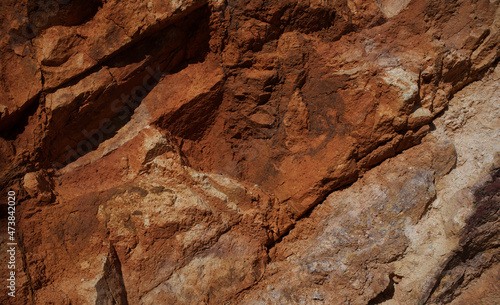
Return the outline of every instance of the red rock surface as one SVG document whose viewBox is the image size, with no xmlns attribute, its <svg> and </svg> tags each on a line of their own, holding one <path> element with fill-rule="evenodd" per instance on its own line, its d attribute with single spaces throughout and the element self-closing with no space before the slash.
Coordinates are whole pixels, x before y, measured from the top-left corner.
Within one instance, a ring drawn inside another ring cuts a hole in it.
<svg viewBox="0 0 500 305">
<path fill-rule="evenodd" d="M 0 98 L 0 187 L 5 195 L 9 189 L 17 191 L 18 288 L 15 300 L 1 293 L 1 304 L 448 304 L 466 304 L 475 298 L 488 305 L 498 302 L 498 234 L 500 127 L 499 69 L 500 13 L 498 1 L 393 0 L 297 1 L 177 1 L 57 0 L 45 2 L 8 0 L 0 2 L 0 80 L 4 93 Z M 7 261 L 4 229 L 1 261 Z M 7 215 L 4 199 L 1 216 Z"/>
</svg>

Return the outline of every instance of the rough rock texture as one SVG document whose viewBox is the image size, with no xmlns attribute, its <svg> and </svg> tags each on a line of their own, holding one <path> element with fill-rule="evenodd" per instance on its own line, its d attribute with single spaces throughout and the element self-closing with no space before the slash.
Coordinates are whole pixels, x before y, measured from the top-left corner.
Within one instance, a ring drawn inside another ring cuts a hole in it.
<svg viewBox="0 0 500 305">
<path fill-rule="evenodd" d="M 0 97 L 0 186 L 3 195 L 11 188 L 18 193 L 18 288 L 16 300 L 0 294 L 1 304 L 475 304 L 499 304 L 500 295 L 499 235 L 500 141 L 500 9 L 498 0 L 454 1 L 443 0 L 219 1 L 192 0 L 182 1 L 55 0 L 45 2 L 8 0 L 0 2 L 0 82 L 4 93 Z M 0 258 L 7 261 L 4 242 Z M 1 210 L 5 217 L 6 199 Z"/>
</svg>

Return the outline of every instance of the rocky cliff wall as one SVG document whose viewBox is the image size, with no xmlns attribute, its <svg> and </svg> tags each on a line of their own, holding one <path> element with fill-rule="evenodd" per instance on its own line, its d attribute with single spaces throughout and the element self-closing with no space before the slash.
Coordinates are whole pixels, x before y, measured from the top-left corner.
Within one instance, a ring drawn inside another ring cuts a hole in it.
<svg viewBox="0 0 500 305">
<path fill-rule="evenodd" d="M 393 0 L 287 1 L 177 1 L 57 0 L 41 2 L 8 0 L 0 2 L 0 83 L 0 189 L 16 191 L 17 296 L 0 295 L 1 304 L 449 304 L 496 304 L 500 303 L 498 239 L 500 147 L 500 72 L 499 68 L 500 10 L 497 0 L 457 1 Z M 2 261 L 7 261 L 7 194 L 2 205 Z"/>
</svg>

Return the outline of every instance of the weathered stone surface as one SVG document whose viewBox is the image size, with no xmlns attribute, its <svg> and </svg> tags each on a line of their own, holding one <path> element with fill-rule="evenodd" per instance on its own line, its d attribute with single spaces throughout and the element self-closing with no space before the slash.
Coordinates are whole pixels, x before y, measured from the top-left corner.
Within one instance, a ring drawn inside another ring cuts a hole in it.
<svg viewBox="0 0 500 305">
<path fill-rule="evenodd" d="M 497 1 L 359 0 L 335 1 L 197 1 L 56 0 L 45 3 L 6 0 L 0 3 L 0 82 L 5 93 L 0 98 L 0 189 L 17 191 L 18 288 L 16 301 L 0 294 L 1 304 L 472 304 L 475 300 L 496 305 L 499 296 L 498 282 L 498 170 L 500 158 L 499 37 L 500 8 Z M 5 232 L 1 232 L 1 260 L 6 259 Z M 0 223 L 6 227 L 5 200 Z"/>
</svg>

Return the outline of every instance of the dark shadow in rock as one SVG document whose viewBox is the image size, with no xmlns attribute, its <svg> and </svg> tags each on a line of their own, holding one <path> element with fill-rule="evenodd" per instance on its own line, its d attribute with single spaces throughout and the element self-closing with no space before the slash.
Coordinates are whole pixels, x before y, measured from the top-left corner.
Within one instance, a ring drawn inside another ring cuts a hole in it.
<svg viewBox="0 0 500 305">
<path fill-rule="evenodd" d="M 394 275 L 390 276 L 390 280 L 389 284 L 385 290 L 380 293 L 373 299 L 369 301 L 368 305 L 374 305 L 381 304 L 387 301 L 392 299 L 394 297 L 395 289 Z"/>
<path fill-rule="evenodd" d="M 97 283 L 95 286 L 97 292 L 96 305 L 128 305 L 127 294 L 124 283 L 121 268 L 121 264 L 113 246 L 111 246 L 110 252 L 104 265 L 103 276 Z"/>
<path fill-rule="evenodd" d="M 100 0 L 69 0 L 47 1 L 31 0 L 27 2 L 28 18 L 30 25 L 40 31 L 47 28 L 58 25 L 67 26 L 74 26 L 83 24 L 91 20 L 104 3 Z"/>
<path fill-rule="evenodd" d="M 190 64 L 204 61 L 209 49 L 210 33 L 209 29 L 210 11 L 207 5 L 192 12 L 187 16 L 157 33 L 146 37 L 108 59 L 102 66 L 107 69 L 120 68 L 135 64 L 139 66 L 129 75 L 111 84 L 102 92 L 94 92 L 95 98 L 84 101 L 87 107 L 84 114 L 78 109 L 68 111 L 65 126 L 61 128 L 52 128 L 44 144 L 46 154 L 44 163 L 46 167 L 61 168 L 77 160 L 81 157 L 97 149 L 101 143 L 114 137 L 122 127 L 128 123 L 141 103 L 156 86 L 164 74 L 171 74 L 179 72 Z M 198 134 L 198 130 L 188 130 L 189 133 Z"/>
</svg>

